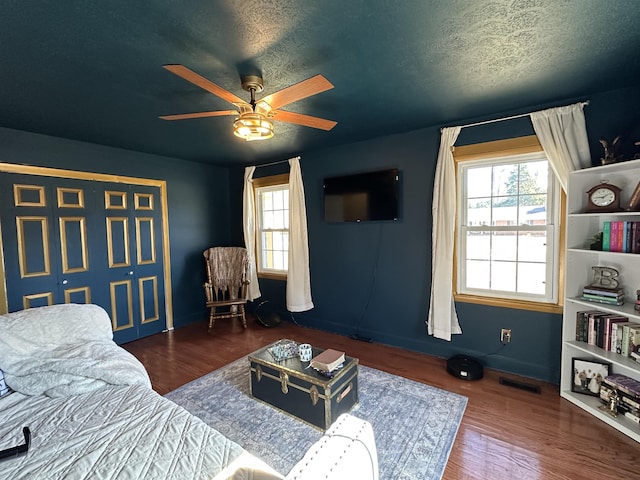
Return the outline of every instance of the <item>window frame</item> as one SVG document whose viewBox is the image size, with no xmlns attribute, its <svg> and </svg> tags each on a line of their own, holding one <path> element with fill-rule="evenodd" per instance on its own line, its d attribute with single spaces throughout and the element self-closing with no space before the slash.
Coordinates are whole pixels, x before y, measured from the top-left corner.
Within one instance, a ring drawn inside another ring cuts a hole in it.
<svg viewBox="0 0 640 480">
<path fill-rule="evenodd" d="M 289 188 L 289 173 L 261 177 L 253 179 L 252 183 L 255 203 L 256 233 L 255 246 L 256 270 L 258 278 L 264 278 L 278 280 L 287 280 L 287 271 L 264 270 L 262 266 L 262 247 L 261 243 L 262 223 L 262 215 L 259 192 L 262 188 L 283 187 Z"/>
<path fill-rule="evenodd" d="M 458 208 L 456 215 L 456 224 L 453 265 L 453 291 L 455 301 L 551 313 L 563 313 L 565 255 L 564 242 L 565 238 L 566 194 L 558 184 L 555 193 L 555 200 L 558 210 L 558 225 L 555 237 L 557 242 L 557 272 L 554 279 L 557 284 L 555 301 L 550 302 L 533 299 L 520 299 L 507 296 L 494 296 L 460 292 L 458 279 L 459 275 L 460 221 L 460 213 L 461 197 L 457 186 L 456 196 Z M 542 147 L 536 135 L 528 136 L 469 145 L 458 147 L 452 147 L 452 151 L 456 168 L 456 186 L 459 181 L 459 164 L 469 162 L 486 162 L 493 159 L 499 162 L 509 157 L 526 154 L 533 154 L 543 152 Z"/>
</svg>

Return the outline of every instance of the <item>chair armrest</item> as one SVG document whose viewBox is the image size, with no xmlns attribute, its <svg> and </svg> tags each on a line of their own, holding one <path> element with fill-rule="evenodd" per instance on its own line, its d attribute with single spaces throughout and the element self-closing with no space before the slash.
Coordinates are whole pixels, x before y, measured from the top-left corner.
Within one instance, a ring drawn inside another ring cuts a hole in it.
<svg viewBox="0 0 640 480">
<path fill-rule="evenodd" d="M 205 282 L 203 285 L 205 292 L 205 294 L 206 302 L 210 302 L 214 300 L 213 289 L 212 284 L 209 282 Z"/>
<path fill-rule="evenodd" d="M 241 285 L 240 290 L 240 298 L 245 300 L 247 299 L 248 291 L 248 285 L 251 283 L 247 280 L 244 280 Z"/>
</svg>

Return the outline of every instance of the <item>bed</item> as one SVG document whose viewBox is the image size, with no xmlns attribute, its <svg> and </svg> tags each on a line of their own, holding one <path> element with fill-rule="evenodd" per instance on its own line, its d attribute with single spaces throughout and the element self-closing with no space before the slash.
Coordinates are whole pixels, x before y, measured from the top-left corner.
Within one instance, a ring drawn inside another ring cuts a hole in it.
<svg viewBox="0 0 640 480">
<path fill-rule="evenodd" d="M 15 391 L 0 398 L 0 451 L 24 443 L 22 427 L 30 427 L 31 443 L 27 454 L 0 462 L 0 477 L 15 479 L 221 479 L 225 478 L 267 480 L 284 478 L 267 465 L 177 405 L 165 399 L 152 390 L 147 373 L 138 360 L 112 341 L 110 320 L 104 310 L 94 305 L 57 305 L 0 316 L 0 368 L 4 373 L 7 385 Z"/>
</svg>

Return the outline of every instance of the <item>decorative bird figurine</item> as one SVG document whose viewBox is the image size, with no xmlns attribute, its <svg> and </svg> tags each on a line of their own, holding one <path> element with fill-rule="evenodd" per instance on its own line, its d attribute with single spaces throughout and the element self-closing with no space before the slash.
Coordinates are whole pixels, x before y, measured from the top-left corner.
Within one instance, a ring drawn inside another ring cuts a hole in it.
<svg viewBox="0 0 640 480">
<path fill-rule="evenodd" d="M 621 135 L 617 135 L 613 140 L 610 145 L 605 139 L 601 138 L 598 140 L 603 147 L 604 151 L 604 157 L 601 157 L 601 162 L 603 165 L 607 164 L 614 163 L 622 159 L 622 155 L 617 155 L 615 152 L 619 144 L 621 139 Z"/>
</svg>

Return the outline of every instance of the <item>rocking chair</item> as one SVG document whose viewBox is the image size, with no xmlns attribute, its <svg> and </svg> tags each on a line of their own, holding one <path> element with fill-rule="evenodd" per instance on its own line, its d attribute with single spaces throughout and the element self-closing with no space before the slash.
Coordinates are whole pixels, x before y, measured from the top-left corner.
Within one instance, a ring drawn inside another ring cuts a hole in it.
<svg viewBox="0 0 640 480">
<path fill-rule="evenodd" d="M 216 320 L 220 318 L 239 318 L 246 329 L 245 305 L 247 301 L 248 272 L 249 266 L 247 250 L 241 247 L 212 247 L 203 252 L 206 261 L 207 281 L 204 286 L 206 301 L 206 307 L 210 309 L 208 332 L 212 330 Z M 217 311 L 222 307 L 228 307 L 228 311 Z"/>
</svg>

